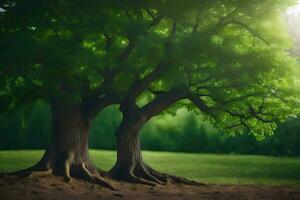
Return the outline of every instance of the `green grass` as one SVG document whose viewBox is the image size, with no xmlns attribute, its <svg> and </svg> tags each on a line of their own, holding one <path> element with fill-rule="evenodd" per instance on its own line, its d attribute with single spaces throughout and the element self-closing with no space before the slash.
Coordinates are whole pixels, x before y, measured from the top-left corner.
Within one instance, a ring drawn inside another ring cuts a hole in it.
<svg viewBox="0 0 300 200">
<path fill-rule="evenodd" d="M 197 154 L 182 153 L 156 152 L 144 151 L 143 154 L 145 161 L 154 168 L 161 171 L 182 176 L 202 182 L 206 183 L 221 184 L 241 184 L 270 185 L 300 185 L 300 158 L 280 158 L 264 156 L 240 155 Z M 7 172 L 22 169 L 28 167 L 38 161 L 42 155 L 44 151 L 34 150 L 22 150 L 18 151 L 0 151 L 0 172 Z M 113 151 L 91 150 L 90 152 L 92 160 L 94 161 L 96 165 L 105 170 L 111 169 L 115 161 L 116 153 Z"/>
</svg>

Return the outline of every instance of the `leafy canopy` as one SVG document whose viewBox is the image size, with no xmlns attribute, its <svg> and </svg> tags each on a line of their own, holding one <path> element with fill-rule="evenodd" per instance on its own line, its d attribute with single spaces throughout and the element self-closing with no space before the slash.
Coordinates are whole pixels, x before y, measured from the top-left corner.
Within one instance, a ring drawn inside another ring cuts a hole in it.
<svg viewBox="0 0 300 200">
<path fill-rule="evenodd" d="M 67 104 L 82 104 L 93 98 L 101 100 L 103 96 L 114 95 L 118 104 L 129 97 L 142 107 L 156 100 L 160 95 L 176 91 L 184 93 L 181 99 L 188 99 L 192 101 L 182 101 L 170 108 L 168 112 L 174 113 L 178 107 L 185 106 L 196 112 L 196 107 L 219 127 L 239 130 L 243 127 L 248 129 L 258 137 L 272 133 L 278 121 L 284 120 L 297 112 L 297 93 L 293 75 L 297 63 L 289 54 L 291 42 L 286 32 L 286 27 L 281 15 L 284 10 L 295 1 L 277 0 L 254 0 L 248 1 L 226 0 L 171 0 L 141 1 L 93 0 L 86 2 L 75 0 L 5 0 L 0 6 L 0 50 L 0 92 L 1 110 L 4 111 L 17 105 L 41 99 L 51 102 L 55 98 Z"/>
</svg>

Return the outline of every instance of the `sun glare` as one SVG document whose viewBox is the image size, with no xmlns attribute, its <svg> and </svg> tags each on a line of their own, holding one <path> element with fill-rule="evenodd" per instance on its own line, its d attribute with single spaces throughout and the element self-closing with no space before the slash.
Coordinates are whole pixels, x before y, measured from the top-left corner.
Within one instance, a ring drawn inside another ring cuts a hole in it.
<svg viewBox="0 0 300 200">
<path fill-rule="evenodd" d="M 295 6 L 291 7 L 288 9 L 287 8 L 286 14 L 291 16 L 296 15 L 298 15 L 300 12 L 300 0 L 298 0 L 298 2 Z"/>
</svg>

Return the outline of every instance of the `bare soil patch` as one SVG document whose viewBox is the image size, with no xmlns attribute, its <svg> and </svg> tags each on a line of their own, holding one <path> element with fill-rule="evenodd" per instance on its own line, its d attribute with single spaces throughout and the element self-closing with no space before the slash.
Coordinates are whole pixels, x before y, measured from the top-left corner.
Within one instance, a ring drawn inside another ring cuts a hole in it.
<svg viewBox="0 0 300 200">
<path fill-rule="evenodd" d="M 75 200 L 108 200 L 106 199 L 115 200 L 125 199 L 136 200 L 148 200 L 153 199 L 160 200 L 177 200 L 181 199 L 186 200 L 197 200 L 202 199 L 207 200 L 216 199 L 241 200 L 245 199 L 266 200 L 268 199 L 273 200 L 281 199 L 292 200 L 300 200 L 300 187 L 276 186 L 241 186 L 223 185 L 191 186 L 181 185 L 181 186 L 170 184 L 165 185 L 149 186 L 138 184 L 129 184 L 122 182 L 113 182 L 114 186 L 118 189 L 117 191 L 109 190 L 98 185 L 81 180 L 74 179 L 69 183 L 64 182 L 63 178 L 49 175 L 43 177 L 23 178 L 12 176 L 0 177 L 0 200 L 48 200 L 52 199 L 59 200 L 66 200 L 70 199 Z"/>
</svg>

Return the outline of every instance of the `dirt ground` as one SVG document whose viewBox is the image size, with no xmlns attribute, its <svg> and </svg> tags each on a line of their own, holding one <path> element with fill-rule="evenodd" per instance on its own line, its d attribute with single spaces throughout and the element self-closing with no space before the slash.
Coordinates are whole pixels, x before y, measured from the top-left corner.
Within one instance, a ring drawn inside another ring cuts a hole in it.
<svg viewBox="0 0 300 200">
<path fill-rule="evenodd" d="M 236 186 L 220 185 L 186 186 L 180 186 L 169 184 L 165 186 L 159 185 L 154 187 L 137 184 L 129 184 L 121 182 L 113 182 L 114 186 L 119 190 L 114 191 L 104 188 L 98 185 L 83 181 L 74 179 L 69 183 L 64 182 L 62 178 L 52 176 L 29 178 L 22 178 L 10 176 L 0 177 L 0 200 L 7 200 L 70 200 L 119 200 L 123 199 L 134 200 L 177 200 L 181 199 L 188 200 L 209 200 L 213 199 L 244 200 L 248 200 L 252 199 L 259 200 L 268 200 L 266 199 L 275 200 L 279 199 L 294 200 L 300 200 L 300 187 L 272 186 Z"/>
</svg>

